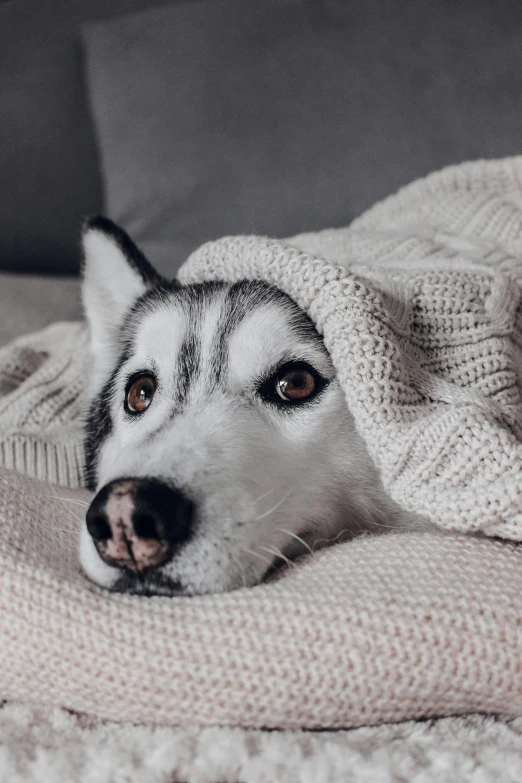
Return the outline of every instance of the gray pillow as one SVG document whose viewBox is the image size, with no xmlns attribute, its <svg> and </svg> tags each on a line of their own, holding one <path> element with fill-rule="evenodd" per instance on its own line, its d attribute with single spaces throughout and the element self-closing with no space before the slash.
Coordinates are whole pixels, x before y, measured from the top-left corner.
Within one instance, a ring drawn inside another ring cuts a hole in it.
<svg viewBox="0 0 522 783">
<path fill-rule="evenodd" d="M 157 0 L 50 0 L 19 0 L 4 2 L 0 1 L 0 266 L 2 270 L 75 273 L 78 268 L 80 226 L 85 217 L 102 209 L 102 184 L 81 69 L 80 23 L 159 4 Z"/>
<path fill-rule="evenodd" d="M 164 273 L 173 273 L 190 250 L 205 240 L 229 233 L 258 233 L 279 236 L 347 223 L 359 212 L 408 181 L 444 165 L 467 158 L 502 156 L 520 151 L 520 121 L 522 102 L 521 4 L 516 0 L 500 4 L 456 0 L 450 5 L 414 0 L 388 4 L 366 0 L 309 2 L 296 0 L 214 0 L 158 9 L 111 22 L 89 25 L 85 33 L 90 93 L 103 166 L 108 213 L 134 236 Z"/>
</svg>

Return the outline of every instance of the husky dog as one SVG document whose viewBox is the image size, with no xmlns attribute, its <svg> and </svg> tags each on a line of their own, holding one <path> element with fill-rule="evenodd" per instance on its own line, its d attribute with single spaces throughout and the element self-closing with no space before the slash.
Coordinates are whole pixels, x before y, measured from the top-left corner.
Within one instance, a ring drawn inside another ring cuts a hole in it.
<svg viewBox="0 0 522 783">
<path fill-rule="evenodd" d="M 85 449 L 89 486 L 97 492 L 88 510 L 81 536 L 80 555 L 83 569 L 91 580 L 105 588 L 142 594 L 190 595 L 220 592 L 257 584 L 277 565 L 346 534 L 394 527 L 404 521 L 404 514 L 384 493 L 378 474 L 356 429 L 329 355 L 311 320 L 285 293 L 260 281 L 182 285 L 162 279 L 124 232 L 106 218 L 92 218 L 85 227 L 83 297 L 91 338 L 91 370 L 87 391 Z"/>
</svg>

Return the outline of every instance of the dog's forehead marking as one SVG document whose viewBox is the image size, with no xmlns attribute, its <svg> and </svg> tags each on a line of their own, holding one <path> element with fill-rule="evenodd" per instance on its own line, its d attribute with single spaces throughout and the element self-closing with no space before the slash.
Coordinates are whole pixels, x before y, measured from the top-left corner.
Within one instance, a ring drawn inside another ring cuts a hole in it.
<svg viewBox="0 0 522 783">
<path fill-rule="evenodd" d="M 177 301 L 173 300 L 147 312 L 136 327 L 132 360 L 138 362 L 153 358 L 160 367 L 168 367 L 172 365 L 175 357 L 180 350 L 186 331 L 186 320 L 182 309 Z"/>
<path fill-rule="evenodd" d="M 170 392 L 176 397 L 177 408 L 184 403 L 199 378 L 213 377 L 217 355 L 216 346 L 216 337 L 219 333 L 228 287 L 222 286 L 207 290 L 195 291 L 188 294 L 183 290 L 158 308 L 146 311 L 137 325 L 132 358 L 132 364 L 152 363 L 157 367 Z"/>
<path fill-rule="evenodd" d="M 322 341 L 307 316 L 284 293 L 256 281 L 231 284 L 192 286 L 174 292 L 169 298 L 145 309 L 135 325 L 135 338 L 128 369 L 155 364 L 169 392 L 175 401 L 176 412 L 185 404 L 191 394 L 207 394 L 219 386 L 223 388 L 230 383 L 236 389 L 262 375 L 279 363 L 294 358 L 308 361 L 326 374 L 331 371 L 331 362 Z"/>
<path fill-rule="evenodd" d="M 231 336 L 229 346 L 229 362 L 231 379 L 240 386 L 273 370 L 281 363 L 296 359 L 308 362 L 327 375 L 331 372 L 331 363 L 323 344 L 307 329 L 301 329 L 295 313 L 282 302 L 269 302 L 245 316 Z"/>
</svg>

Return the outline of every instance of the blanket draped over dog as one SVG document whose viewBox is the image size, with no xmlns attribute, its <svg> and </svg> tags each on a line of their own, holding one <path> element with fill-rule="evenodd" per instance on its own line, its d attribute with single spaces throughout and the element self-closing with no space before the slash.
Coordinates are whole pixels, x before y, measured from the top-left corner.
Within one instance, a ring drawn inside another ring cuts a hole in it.
<svg viewBox="0 0 522 783">
<path fill-rule="evenodd" d="M 471 711 L 522 713 L 522 553 L 515 544 L 461 537 L 412 534 L 360 539 L 317 554 L 269 584 L 220 596 L 169 599 L 111 596 L 89 585 L 77 569 L 77 535 L 87 493 L 74 488 L 82 486 L 81 395 L 87 371 L 85 327 L 68 323 L 19 340 L 0 351 L 0 386 L 4 403 L 0 427 L 0 697 L 62 705 L 108 718 L 138 721 L 284 727 L 333 727 Z M 311 317 L 324 337 L 357 425 L 392 497 L 401 505 L 449 530 L 475 532 L 517 541 L 522 540 L 522 312 L 520 302 L 522 274 L 522 158 L 454 166 L 411 185 L 366 213 L 348 228 L 304 235 L 282 242 L 255 237 L 232 237 L 209 243 L 195 252 L 180 271 L 181 282 L 261 278 L 285 290 Z M 68 486 L 59 489 L 36 479 Z"/>
<path fill-rule="evenodd" d="M 302 235 L 283 243 L 256 237 L 234 237 L 208 243 L 193 254 L 180 272 L 181 281 L 263 279 L 285 290 L 308 312 L 322 334 L 333 359 L 350 408 L 390 495 L 403 506 L 443 527 L 522 540 L 522 313 L 520 284 L 522 280 L 522 158 L 455 166 L 415 183 L 372 209 L 347 228 Z M 40 478 L 72 485 L 81 484 L 81 432 L 78 401 L 86 376 L 86 337 L 81 326 L 57 327 L 20 341 L 0 354 L 0 382 L 12 396 L 0 417 L 2 463 Z"/>
<path fill-rule="evenodd" d="M 406 508 L 444 527 L 522 540 L 522 330 L 522 158 L 485 164 L 475 163 L 449 169 L 418 182 L 366 213 L 348 228 L 305 235 L 290 240 L 292 247 L 254 237 L 231 237 L 207 244 L 194 253 L 181 272 L 182 280 L 261 278 L 285 290 L 311 317 L 322 334 L 344 388 L 349 408 L 392 497 Z"/>
</svg>

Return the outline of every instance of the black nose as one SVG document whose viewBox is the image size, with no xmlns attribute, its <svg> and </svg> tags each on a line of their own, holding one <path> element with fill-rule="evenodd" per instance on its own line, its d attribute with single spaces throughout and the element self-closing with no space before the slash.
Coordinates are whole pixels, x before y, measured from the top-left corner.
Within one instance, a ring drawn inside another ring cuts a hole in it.
<svg viewBox="0 0 522 783">
<path fill-rule="evenodd" d="M 177 546 L 189 538 L 195 511 L 194 503 L 179 491 L 156 479 L 138 479 L 131 478 L 116 480 L 104 486 L 96 495 L 87 512 L 86 518 L 87 528 L 102 559 L 109 564 L 137 571 L 162 565 L 171 558 Z"/>
</svg>

